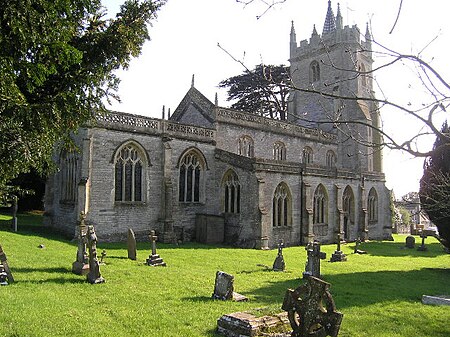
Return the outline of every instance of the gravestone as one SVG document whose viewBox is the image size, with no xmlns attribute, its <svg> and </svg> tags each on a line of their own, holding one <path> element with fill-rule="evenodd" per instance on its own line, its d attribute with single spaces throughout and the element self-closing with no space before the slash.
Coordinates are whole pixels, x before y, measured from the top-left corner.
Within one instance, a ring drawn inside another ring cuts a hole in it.
<svg viewBox="0 0 450 337">
<path fill-rule="evenodd" d="M 337 247 L 331 257 L 330 262 L 340 262 L 347 261 L 347 257 L 346 256 L 341 249 L 341 236 L 339 233 L 337 236 Z"/>
<path fill-rule="evenodd" d="M 14 195 L 13 197 L 12 210 L 12 230 L 15 232 L 17 232 L 18 228 L 17 229 L 18 218 L 17 220 L 18 202 L 18 197 Z"/>
<path fill-rule="evenodd" d="M 289 288 L 286 292 L 282 307 L 283 310 L 287 311 L 290 323 L 293 330 L 291 336 L 294 337 L 324 337 L 326 336 L 337 337 L 343 317 L 342 313 L 336 311 L 335 303 L 329 290 L 330 284 L 320 279 L 313 276 L 309 276 L 306 283 L 293 290 Z"/>
<path fill-rule="evenodd" d="M 85 222 L 86 216 L 84 212 L 80 212 L 80 219 L 78 225 L 78 244 L 76 260 L 72 265 L 72 272 L 78 275 L 86 275 L 89 271 L 89 264 L 86 246 L 87 242 L 86 236 L 87 234 L 87 227 Z"/>
<path fill-rule="evenodd" d="M 7 280 L 8 276 L 6 272 L 3 264 L 0 264 L 0 284 L 1 286 L 5 285 L 9 285 L 8 284 Z"/>
<path fill-rule="evenodd" d="M 100 265 L 97 256 L 97 237 L 93 226 L 89 224 L 87 232 L 87 242 L 89 249 L 89 272 L 87 275 L 87 279 L 89 283 L 93 284 L 104 283 L 105 281 L 100 272 Z"/>
<path fill-rule="evenodd" d="M 214 290 L 212 297 L 213 299 L 226 300 L 243 301 L 247 301 L 248 298 L 238 293 L 234 292 L 234 276 L 221 271 L 217 271 L 216 274 Z"/>
<path fill-rule="evenodd" d="M 427 235 L 422 231 L 420 235 L 420 236 L 422 239 L 421 245 L 416 249 L 419 251 L 427 251 L 427 247 L 425 245 L 425 240 L 427 237 Z"/>
<path fill-rule="evenodd" d="M 355 254 L 367 254 L 367 251 L 365 251 L 360 249 L 361 240 L 358 237 L 355 242 L 355 246 L 354 251 Z"/>
<path fill-rule="evenodd" d="M 307 252 L 307 261 L 305 267 L 305 272 L 303 272 L 303 278 L 308 278 L 306 277 L 312 276 L 320 278 L 320 259 L 326 259 L 326 253 L 320 251 L 320 243 L 316 241 L 312 242 L 309 242 L 305 248 Z"/>
<path fill-rule="evenodd" d="M 138 259 L 137 258 L 136 241 L 134 232 L 130 227 L 128 230 L 127 241 L 128 255 L 128 259 L 134 260 Z"/>
<path fill-rule="evenodd" d="M 407 236 L 405 240 L 405 244 L 406 248 L 410 248 L 411 249 L 415 248 L 415 238 L 413 236 L 409 235 L 410 236 Z"/>
<path fill-rule="evenodd" d="M 284 271 L 285 269 L 285 263 L 284 258 L 282 252 L 282 250 L 284 246 L 283 240 L 280 239 L 278 245 L 278 253 L 276 258 L 273 264 L 273 270 L 276 271 Z"/>
<path fill-rule="evenodd" d="M 3 269 L 9 282 L 12 283 L 14 282 L 14 279 L 11 271 L 8 264 L 6 255 L 3 250 L 0 244 L 0 264 L 4 265 L 3 266 Z"/>
<path fill-rule="evenodd" d="M 157 237 L 154 230 L 151 230 L 149 237 L 152 243 L 152 252 L 148 259 L 146 259 L 146 261 L 147 265 L 152 266 L 166 266 L 166 264 L 161 257 L 157 254 L 156 253 L 156 243 Z"/>
<path fill-rule="evenodd" d="M 104 259 L 106 256 L 107 255 L 106 250 L 102 250 L 100 261 L 100 265 L 106 265 L 106 262 L 104 262 Z"/>
</svg>

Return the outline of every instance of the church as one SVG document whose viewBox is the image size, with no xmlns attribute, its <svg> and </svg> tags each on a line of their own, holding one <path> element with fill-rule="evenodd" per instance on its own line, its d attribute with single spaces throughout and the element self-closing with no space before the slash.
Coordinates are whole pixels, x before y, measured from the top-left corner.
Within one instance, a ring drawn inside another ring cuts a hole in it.
<svg viewBox="0 0 450 337">
<path fill-rule="evenodd" d="M 390 206 L 390 192 L 386 187 L 382 164 L 379 106 L 373 100 L 371 38 L 368 28 L 363 36 L 357 26 L 344 26 L 340 8 L 334 16 L 330 0 L 322 33 L 318 34 L 315 25 L 309 40 L 297 41 L 293 22 L 290 33 L 290 74 L 293 84 L 288 101 L 288 116 L 282 120 L 219 106 L 207 98 L 193 84 L 171 116 L 158 119 L 112 111 L 97 116 L 95 122 L 80 130 L 73 138 L 79 150 L 74 152 L 60 151 L 54 155 L 59 170 L 47 180 L 45 198 L 45 221 L 54 228 L 71 236 L 75 235 L 81 211 L 85 213 L 87 222 L 94 225 L 99 241 L 123 241 L 130 227 L 141 240 L 154 229 L 162 242 L 196 241 L 208 243 L 222 243 L 241 247 L 262 249 L 275 247 L 281 238 L 287 246 L 304 245 L 314 240 L 324 243 L 336 242 L 338 233 L 346 242 L 358 239 L 391 239 L 392 228 Z"/>
</svg>

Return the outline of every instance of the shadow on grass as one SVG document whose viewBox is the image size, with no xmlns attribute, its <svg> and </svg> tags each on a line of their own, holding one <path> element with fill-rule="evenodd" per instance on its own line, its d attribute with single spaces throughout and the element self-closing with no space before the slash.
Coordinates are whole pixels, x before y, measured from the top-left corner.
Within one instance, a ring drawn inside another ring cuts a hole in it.
<svg viewBox="0 0 450 337">
<path fill-rule="evenodd" d="M 78 284 L 85 283 L 89 284 L 85 276 L 82 278 L 52 278 L 36 280 L 20 280 L 20 279 L 15 281 L 14 284 L 44 284 L 48 283 L 61 284 Z"/>
<path fill-rule="evenodd" d="M 18 268 L 14 267 L 14 273 L 25 273 L 38 272 L 49 273 L 53 273 L 72 274 L 71 269 L 67 268 L 60 267 L 50 268 Z"/>
<path fill-rule="evenodd" d="M 363 307 L 382 302 L 408 301 L 413 302 L 420 301 L 422 295 L 426 294 L 435 295 L 450 294 L 450 269 L 428 268 L 424 268 L 419 270 L 405 271 L 386 271 L 354 273 L 331 275 L 324 275 L 323 279 L 331 284 L 330 290 L 338 308 L 355 307 Z M 272 304 L 275 302 L 282 302 L 287 289 L 294 289 L 306 281 L 299 279 L 294 280 L 271 282 L 268 286 L 252 290 L 245 295 L 251 295 L 268 304 Z"/>
<path fill-rule="evenodd" d="M 444 250 L 442 245 L 438 242 L 427 243 L 427 239 L 425 242 L 426 251 L 418 251 L 417 249 L 421 244 L 421 240 L 418 245 L 416 240 L 415 248 L 406 248 L 404 243 L 398 242 L 367 242 L 360 245 L 359 249 L 367 251 L 368 255 L 377 256 L 391 257 L 398 256 L 421 257 L 428 257 L 432 258 L 438 256 L 444 255 L 448 255 Z M 355 245 L 348 245 L 347 247 L 354 249 Z"/>
</svg>

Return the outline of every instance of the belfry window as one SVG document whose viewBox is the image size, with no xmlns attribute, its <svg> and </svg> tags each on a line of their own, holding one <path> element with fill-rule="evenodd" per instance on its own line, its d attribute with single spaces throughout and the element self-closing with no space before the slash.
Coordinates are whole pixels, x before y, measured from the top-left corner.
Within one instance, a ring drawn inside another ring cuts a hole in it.
<svg viewBox="0 0 450 337">
<path fill-rule="evenodd" d="M 78 158 L 75 153 L 63 151 L 61 154 L 61 201 L 70 203 L 76 201 L 77 193 L 77 186 L 78 162 Z"/>
<path fill-rule="evenodd" d="M 254 157 L 254 144 L 253 140 L 250 136 L 246 136 L 246 135 L 239 138 L 238 147 L 238 154 L 242 156 L 249 157 Z"/>
<path fill-rule="evenodd" d="M 273 199 L 272 214 L 272 221 L 273 227 L 284 227 L 292 225 L 292 198 L 288 186 L 284 183 L 280 183 L 277 187 L 274 193 Z"/>
<path fill-rule="evenodd" d="M 231 170 L 225 174 L 223 181 L 224 205 L 224 213 L 240 213 L 240 186 L 237 174 Z"/>
<path fill-rule="evenodd" d="M 314 224 L 321 223 L 325 223 L 327 222 L 328 200 L 326 191 L 323 185 L 321 183 L 317 188 L 314 194 L 313 207 L 313 222 Z"/>
<path fill-rule="evenodd" d="M 313 160 L 313 151 L 310 147 L 306 146 L 303 150 L 302 157 L 302 162 L 305 164 L 312 164 Z"/>
<path fill-rule="evenodd" d="M 273 159 L 276 160 L 286 160 L 286 148 L 283 142 L 276 142 L 274 143 L 273 152 Z"/>
<path fill-rule="evenodd" d="M 336 156 L 335 154 L 332 150 L 328 150 L 326 156 L 326 167 L 329 168 L 334 168 L 336 164 Z"/>
<path fill-rule="evenodd" d="M 368 200 L 368 220 L 373 222 L 378 220 L 378 199 L 376 189 L 372 188 L 369 193 Z"/>
<path fill-rule="evenodd" d="M 312 83 L 316 82 L 320 80 L 320 67 L 318 62 L 317 61 L 313 61 L 310 65 L 310 83 Z"/>
<path fill-rule="evenodd" d="M 143 201 L 143 164 L 140 152 L 134 144 L 127 144 L 118 151 L 115 161 L 115 202 L 139 202 Z"/>
<path fill-rule="evenodd" d="M 201 181 L 203 178 L 203 167 L 202 162 L 199 157 L 197 153 L 191 151 L 183 157 L 180 165 L 179 174 L 179 202 L 200 202 Z"/>
</svg>

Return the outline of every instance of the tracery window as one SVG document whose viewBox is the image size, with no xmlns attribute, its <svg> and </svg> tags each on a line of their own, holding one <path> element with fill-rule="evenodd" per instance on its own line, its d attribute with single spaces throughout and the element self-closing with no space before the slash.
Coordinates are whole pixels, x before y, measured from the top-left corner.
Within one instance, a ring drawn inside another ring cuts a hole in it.
<svg viewBox="0 0 450 337">
<path fill-rule="evenodd" d="M 375 188 L 371 188 L 371 189 L 368 196 L 368 220 L 371 221 L 377 221 L 378 219 L 378 197 Z"/>
<path fill-rule="evenodd" d="M 139 202 L 143 201 L 143 157 L 140 150 L 132 143 L 129 143 L 120 148 L 115 157 L 115 202 Z"/>
<path fill-rule="evenodd" d="M 285 183 L 280 183 L 277 187 L 274 193 L 273 200 L 272 215 L 272 219 L 273 227 L 284 227 L 292 225 L 292 199 L 291 194 L 288 187 Z"/>
<path fill-rule="evenodd" d="M 254 157 L 254 144 L 253 139 L 249 136 L 245 135 L 239 138 L 238 147 L 238 154 L 243 156 L 250 157 Z"/>
<path fill-rule="evenodd" d="M 284 143 L 280 142 L 276 142 L 274 143 L 273 152 L 273 159 L 276 160 L 286 160 L 286 148 Z"/>
<path fill-rule="evenodd" d="M 62 202 L 75 202 L 77 195 L 77 186 L 78 177 L 77 179 L 78 171 L 78 156 L 72 152 L 62 151 L 61 156 L 61 195 L 60 197 Z"/>
<path fill-rule="evenodd" d="M 194 151 L 189 151 L 182 159 L 179 169 L 179 202 L 200 202 L 200 197 L 201 185 L 203 177 L 204 168 L 200 156 Z"/>
<path fill-rule="evenodd" d="M 302 162 L 305 164 L 312 164 L 313 160 L 313 150 L 308 146 L 303 149 L 302 158 Z"/>
<path fill-rule="evenodd" d="M 314 195 L 313 206 L 313 222 L 314 224 L 321 223 L 327 223 L 328 200 L 327 194 L 325 188 L 322 184 L 318 184 L 320 185 L 316 188 Z"/>
<path fill-rule="evenodd" d="M 353 219 L 354 213 L 354 197 L 353 192 L 350 186 L 347 186 L 344 191 L 343 196 L 343 211 L 345 215 L 349 218 Z"/>
<path fill-rule="evenodd" d="M 331 150 L 328 150 L 326 156 L 326 164 L 327 168 L 334 168 L 336 164 L 336 157 L 335 153 Z"/>
<path fill-rule="evenodd" d="M 225 174 L 223 181 L 224 205 L 224 213 L 240 213 L 240 186 L 237 174 L 231 170 Z"/>
<path fill-rule="evenodd" d="M 316 82 L 320 80 L 320 67 L 318 62 L 316 61 L 312 61 L 310 65 L 310 83 L 312 83 Z"/>
</svg>

